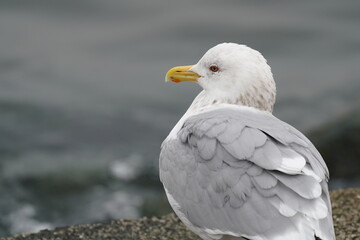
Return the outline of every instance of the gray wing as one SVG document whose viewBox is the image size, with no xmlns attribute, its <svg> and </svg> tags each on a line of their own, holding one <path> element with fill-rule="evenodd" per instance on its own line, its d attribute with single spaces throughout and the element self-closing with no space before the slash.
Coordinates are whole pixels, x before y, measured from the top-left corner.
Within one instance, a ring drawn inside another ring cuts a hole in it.
<svg viewBox="0 0 360 240">
<path fill-rule="evenodd" d="M 248 108 L 236 109 L 218 109 L 193 116 L 186 120 L 176 139 L 168 140 L 163 143 L 160 158 L 160 178 L 166 190 L 179 206 L 181 212 L 190 224 L 208 233 L 209 237 L 224 234 L 247 237 L 253 239 L 313 239 L 314 234 L 325 240 L 335 239 L 332 222 L 331 208 L 327 186 L 328 170 L 320 154 L 306 137 L 294 128 L 265 112 L 252 110 Z"/>
</svg>

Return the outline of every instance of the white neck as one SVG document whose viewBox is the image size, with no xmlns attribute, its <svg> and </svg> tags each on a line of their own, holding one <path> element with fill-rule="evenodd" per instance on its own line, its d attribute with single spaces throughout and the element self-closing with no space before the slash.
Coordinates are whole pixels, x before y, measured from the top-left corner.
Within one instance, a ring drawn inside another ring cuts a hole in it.
<svg viewBox="0 0 360 240">
<path fill-rule="evenodd" d="M 203 91 L 199 93 L 185 113 L 177 123 L 171 131 L 165 140 L 165 141 L 176 138 L 177 134 L 183 125 L 186 119 L 191 116 L 201 112 L 208 107 L 211 106 L 210 101 L 211 101 L 205 93 L 205 91 Z"/>
<path fill-rule="evenodd" d="M 215 95 L 203 90 L 203 91 L 199 93 L 192 103 L 188 109 L 171 131 L 165 141 L 176 138 L 179 131 L 183 125 L 185 121 L 189 117 L 208 110 L 209 109 L 223 104 L 237 106 L 244 106 L 254 108 L 260 110 L 266 111 L 271 113 L 274 100 L 270 102 L 263 108 L 259 102 L 260 101 L 255 101 L 250 98 L 249 101 L 245 101 L 244 98 L 240 97 L 235 101 L 227 100 L 222 99 Z M 256 105 L 259 104 L 259 106 Z"/>
</svg>

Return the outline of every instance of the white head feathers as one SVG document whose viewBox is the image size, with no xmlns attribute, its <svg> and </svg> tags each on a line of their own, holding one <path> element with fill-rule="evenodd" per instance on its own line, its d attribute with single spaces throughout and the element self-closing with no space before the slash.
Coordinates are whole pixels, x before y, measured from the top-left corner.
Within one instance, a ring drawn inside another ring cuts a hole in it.
<svg viewBox="0 0 360 240">
<path fill-rule="evenodd" d="M 271 112 L 275 103 L 276 87 L 270 67 L 261 53 L 244 45 L 232 43 L 222 43 L 208 50 L 200 60 L 189 71 L 199 74 L 198 82 L 203 89 L 206 99 L 211 99 L 212 103 L 226 103 L 244 105 Z"/>
</svg>

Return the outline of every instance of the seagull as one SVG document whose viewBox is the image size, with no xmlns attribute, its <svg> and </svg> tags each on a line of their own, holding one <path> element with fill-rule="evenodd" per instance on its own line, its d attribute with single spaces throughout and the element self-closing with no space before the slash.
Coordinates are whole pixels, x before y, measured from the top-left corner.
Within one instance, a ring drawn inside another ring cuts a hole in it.
<svg viewBox="0 0 360 240">
<path fill-rule="evenodd" d="M 162 144 L 159 161 L 160 179 L 164 187 L 168 200 L 174 211 L 183 223 L 203 240 L 247 239 L 256 240 L 335 240 L 328 186 L 329 172 L 323 159 L 312 143 L 300 132 L 293 127 L 275 117 L 272 112 L 276 96 L 276 87 L 270 67 L 261 53 L 247 46 L 234 43 L 222 43 L 208 50 L 196 65 L 175 67 L 169 70 L 166 75 L 166 81 L 179 82 L 189 81 L 198 83 L 203 89 L 197 96 Z"/>
</svg>

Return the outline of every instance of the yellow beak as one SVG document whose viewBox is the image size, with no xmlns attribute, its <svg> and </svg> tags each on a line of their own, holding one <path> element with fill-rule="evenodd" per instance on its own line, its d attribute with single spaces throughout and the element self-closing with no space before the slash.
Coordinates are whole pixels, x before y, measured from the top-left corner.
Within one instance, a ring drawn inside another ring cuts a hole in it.
<svg viewBox="0 0 360 240">
<path fill-rule="evenodd" d="M 181 66 L 175 67 L 169 70 L 166 75 L 165 80 L 166 82 L 171 81 L 178 83 L 178 82 L 189 81 L 197 82 L 197 79 L 201 76 L 196 73 L 189 71 L 188 70 L 193 66 L 191 65 L 187 66 Z"/>
</svg>

